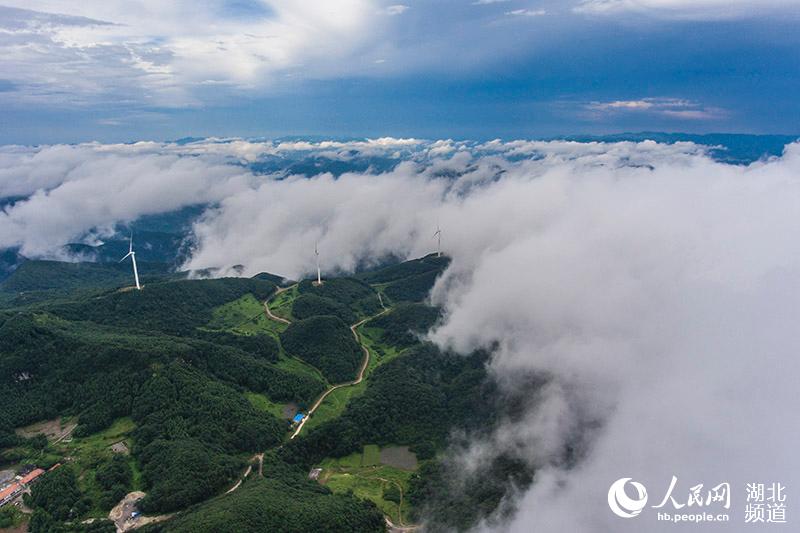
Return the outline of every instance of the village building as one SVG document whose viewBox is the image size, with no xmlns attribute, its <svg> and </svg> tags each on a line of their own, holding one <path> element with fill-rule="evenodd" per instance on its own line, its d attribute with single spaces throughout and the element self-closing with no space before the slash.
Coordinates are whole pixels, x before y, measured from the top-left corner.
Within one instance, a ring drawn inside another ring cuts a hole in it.
<svg viewBox="0 0 800 533">
<path fill-rule="evenodd" d="M 38 468 L 33 469 L 21 477 L 21 478 L 0 491 L 0 507 L 10 502 L 24 492 L 46 472 L 42 469 Z"/>
</svg>

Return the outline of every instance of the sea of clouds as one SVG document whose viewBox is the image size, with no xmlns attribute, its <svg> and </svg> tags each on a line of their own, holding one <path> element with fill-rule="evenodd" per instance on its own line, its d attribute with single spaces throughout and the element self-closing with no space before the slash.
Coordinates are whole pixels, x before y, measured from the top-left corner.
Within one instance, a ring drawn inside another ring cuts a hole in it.
<svg viewBox="0 0 800 533">
<path fill-rule="evenodd" d="M 435 250 L 434 230 L 441 226 L 443 248 L 453 261 L 430 298 L 445 309 L 445 320 L 429 334 L 437 344 L 465 352 L 481 347 L 496 348 L 489 369 L 507 391 L 525 395 L 531 373 L 548 376 L 548 386 L 533 393 L 523 420 L 503 421 L 492 435 L 472 442 L 460 456 L 465 472 L 503 452 L 524 460 L 538 471 L 530 489 L 510 493 L 508 505 L 517 509 L 509 523 L 487 518 L 481 529 L 511 531 L 670 531 L 677 526 L 656 520 L 655 514 L 673 475 L 678 478 L 674 496 L 685 504 L 691 487 L 731 483 L 730 524 L 702 526 L 710 530 L 758 530 L 744 524 L 745 482 L 782 483 L 788 487 L 788 518 L 800 486 L 798 399 L 800 277 L 800 144 L 788 145 L 783 156 L 742 166 L 716 162 L 703 147 L 690 143 L 590 143 L 525 141 L 477 143 L 402 139 L 349 142 L 209 140 L 185 144 L 151 143 L 0 148 L 0 197 L 25 197 L 0 211 L 0 248 L 15 247 L 29 257 L 46 257 L 87 234 L 112 233 L 116 224 L 198 203 L 210 206 L 192 227 L 193 252 L 185 267 L 254 274 L 265 270 L 296 279 L 314 269 L 313 247 L 318 243 L 323 267 L 328 272 L 346 271 L 390 257 L 415 258 Z M 288 162 L 311 156 L 338 163 L 367 158 L 393 162 L 390 170 L 303 175 L 255 172 L 257 162 L 285 158 Z M 625 476 L 645 484 L 651 501 L 639 517 L 627 520 L 614 517 L 606 502 L 609 484 Z M 564 462 L 564 447 L 585 441 L 576 464 Z"/>
</svg>

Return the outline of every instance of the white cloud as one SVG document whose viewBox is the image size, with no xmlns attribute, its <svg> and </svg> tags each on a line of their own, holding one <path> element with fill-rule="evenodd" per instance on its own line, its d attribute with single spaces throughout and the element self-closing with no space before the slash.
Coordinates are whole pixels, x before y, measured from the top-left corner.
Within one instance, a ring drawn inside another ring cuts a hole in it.
<svg viewBox="0 0 800 533">
<path fill-rule="evenodd" d="M 139 104 L 178 106 L 197 103 L 199 88 L 210 83 L 226 84 L 241 90 L 270 87 L 288 74 L 298 74 L 304 77 L 329 76 L 350 70 L 351 61 L 367 43 L 373 43 L 382 29 L 375 0 L 317 0 L 298 2 L 287 0 L 265 0 L 251 3 L 258 9 L 244 17 L 230 11 L 227 3 L 221 0 L 160 2 L 153 0 L 111 0 L 103 2 L 64 2 L 52 0 L 6 0 L 7 5 L 37 11 L 7 10 L 14 13 L 13 26 L 6 20 L 0 20 L 0 55 L 5 77 L 22 86 L 19 97 L 41 101 L 99 102 L 100 98 L 119 103 L 121 94 Z M 390 11 L 396 14 L 404 6 L 391 6 Z M 65 11 L 74 16 L 53 15 Z"/>
<path fill-rule="evenodd" d="M 499 0 L 476 0 L 447 10 L 437 9 L 435 3 L 397 4 L 375 0 L 251 0 L 236 3 L 225 0 L 170 0 L 115 0 L 84 2 L 73 0 L 4 0 L 0 12 L 0 90 L 0 102 L 30 109 L 32 105 L 51 104 L 65 108 L 103 106 L 113 107 L 115 114 L 146 109 L 242 103 L 242 98 L 267 96 L 286 92 L 310 81 L 367 76 L 409 75 L 415 72 L 446 74 L 471 72 L 524 56 L 533 60 L 556 35 L 582 30 L 584 17 L 564 16 L 564 6 L 554 0 L 510 4 Z M 766 0 L 762 3 L 734 0 L 723 5 L 712 0 L 685 2 L 658 0 L 597 0 L 579 4 L 574 0 L 570 5 L 585 13 L 614 13 L 634 11 L 666 16 L 722 17 L 796 12 L 797 0 Z M 498 12 L 516 18 L 542 16 L 546 10 L 558 32 L 508 32 L 508 24 L 497 24 Z M 412 4 L 417 24 L 409 26 L 406 19 Z M 476 9 L 472 4 L 502 6 L 496 9 Z"/>
<path fill-rule="evenodd" d="M 789 16 L 796 15 L 796 9 L 800 4 L 799 0 L 583 0 L 572 10 L 578 13 L 593 14 L 611 14 L 628 12 L 667 17 L 694 19 L 722 19 L 742 17 L 756 17 L 771 14 L 781 13 Z"/>
<path fill-rule="evenodd" d="M 584 105 L 585 109 L 596 114 L 602 114 L 626 112 L 645 112 L 672 118 L 692 120 L 711 120 L 724 118 L 727 114 L 725 110 L 717 107 L 710 107 L 694 101 L 675 98 L 647 98 L 638 100 L 621 100 L 602 102 L 595 101 Z"/>
<path fill-rule="evenodd" d="M 6 148 L 0 152 L 0 196 L 25 195 L 30 197 L 0 212 L 0 248 L 19 246 L 24 255 L 36 256 L 56 254 L 59 247 L 91 230 L 111 228 L 117 222 L 132 221 L 142 215 L 170 211 L 186 205 L 217 201 L 249 186 L 255 177 L 238 167 L 202 159 L 159 153 L 148 153 L 145 147 L 131 148 L 90 145 L 45 147 L 33 150 Z"/>
<path fill-rule="evenodd" d="M 409 157 L 423 146 L 423 141 L 412 139 L 379 138 L 370 140 L 347 142 L 328 141 L 314 142 L 253 142 L 237 139 L 213 139 L 182 145 L 168 143 L 142 142 L 131 144 L 103 144 L 59 145 L 38 147 L 0 146 L 0 198 L 18 196 L 30 198 L 0 212 L 0 248 L 20 246 L 23 254 L 35 257 L 57 254 L 60 246 L 98 228 L 109 228 L 118 222 L 129 222 L 142 215 L 167 212 L 190 204 L 216 202 L 240 192 L 249 191 L 259 183 L 270 180 L 271 176 L 256 176 L 242 166 L 265 157 L 290 157 L 294 154 L 318 154 L 332 160 L 351 160 L 356 153 L 360 157 L 384 156 Z"/>
<path fill-rule="evenodd" d="M 512 523 L 490 529 L 508 531 L 660 531 L 674 528 L 656 523 L 653 514 L 623 524 L 608 511 L 604 497 L 612 480 L 632 474 L 658 495 L 675 473 L 684 492 L 693 484 L 729 481 L 740 496 L 745 482 L 763 478 L 796 485 L 800 467 L 793 446 L 800 430 L 794 416 L 798 338 L 793 312 L 800 300 L 800 257 L 795 248 L 800 145 L 793 145 L 783 159 L 741 167 L 713 162 L 694 145 L 541 143 L 522 142 L 485 144 L 479 151 L 537 153 L 543 157 L 511 164 L 495 156 L 460 156 L 423 170 L 407 165 L 383 176 L 350 175 L 264 183 L 258 190 L 231 197 L 196 227 L 200 245 L 191 266 L 243 264 L 250 273 L 269 268 L 293 276 L 313 267 L 313 243 L 320 239 L 326 269 L 351 268 L 358 262 L 392 252 L 405 256 L 418 256 L 433 249 L 429 230 L 437 221 L 444 227 L 446 252 L 454 258 L 452 267 L 433 295 L 447 310 L 445 324 L 432 335 L 437 342 L 465 351 L 481 346 L 500 345 L 490 368 L 508 388 L 525 387 L 515 378 L 532 371 L 552 376 L 552 385 L 521 421 L 503 426 L 469 455 L 475 459 L 504 450 L 530 462 L 539 472 L 531 490 L 523 495 Z M 599 425 L 577 466 L 566 469 L 559 459 L 586 419 Z M 444 168 L 461 176 L 454 180 L 442 178 Z"/>
<path fill-rule="evenodd" d="M 657 503 L 674 473 L 679 477 L 682 496 L 696 483 L 731 482 L 734 498 L 731 522 L 742 523 L 744 483 L 756 479 L 797 478 L 798 466 L 791 444 L 800 432 L 791 414 L 798 404 L 791 391 L 798 367 L 794 354 L 800 345 L 791 317 L 800 295 L 800 255 L 789 249 L 792 232 L 783 226 L 797 215 L 789 196 L 800 184 L 791 174 L 800 160 L 800 146 L 794 144 L 782 161 L 741 168 L 711 163 L 701 156 L 668 163 L 654 154 L 652 171 L 598 169 L 547 173 L 529 184 L 528 194 L 512 189 L 479 199 L 485 211 L 502 210 L 519 239 L 504 240 L 480 258 L 458 291 L 442 283 L 440 297 L 450 311 L 447 322 L 433 338 L 463 349 L 499 342 L 501 349 L 491 368 L 509 381 L 532 370 L 554 376 L 557 387 L 550 390 L 550 417 L 536 409 L 519 424 L 503 426 L 490 442 L 476 443 L 487 454 L 508 450 L 537 466 L 537 482 L 519 503 L 516 519 L 502 531 L 672 531 L 675 525 L 655 522 L 654 510 L 628 522 L 612 516 L 605 503 L 605 494 L 612 481 L 626 475 L 644 483 Z M 573 441 L 575 424 L 584 418 L 603 421 L 585 458 L 572 469 L 560 463 L 560 447 L 535 440 L 564 431 L 563 443 Z M 528 218 L 514 208 L 519 196 L 525 196 Z M 470 218 L 486 218 L 472 210 Z"/>
<path fill-rule="evenodd" d="M 514 10 L 508 11 L 505 14 L 509 16 L 524 16 L 529 17 L 542 16 L 546 14 L 546 11 L 542 9 L 518 9 Z"/>
<path fill-rule="evenodd" d="M 473 2 L 472 1 L 472 5 L 489 5 L 499 3 L 505 3 L 510 1 L 512 0 L 477 0 Z"/>
<path fill-rule="evenodd" d="M 656 105 L 650 100 L 624 100 L 622 101 L 600 102 L 595 102 L 588 105 L 592 109 L 601 110 L 624 109 L 636 110 L 645 109 L 643 110 L 651 109 Z"/>
<path fill-rule="evenodd" d="M 409 9 L 409 6 L 400 4 L 396 5 L 392 5 L 387 7 L 385 11 L 388 15 L 392 16 L 399 15 L 405 12 Z"/>
<path fill-rule="evenodd" d="M 32 148 L 6 147 L 0 154 L 0 194 L 20 194 L 40 189 L 31 200 L 0 213 L 0 237 L 34 250 L 58 245 L 57 240 L 86 229 L 197 201 L 218 201 L 194 227 L 199 246 L 187 265 L 194 268 L 244 266 L 246 275 L 265 270 L 296 278 L 314 269 L 313 244 L 319 240 L 324 270 L 345 269 L 392 254 L 411 258 L 433 251 L 432 229 L 439 223 L 444 231 L 443 246 L 454 262 L 432 295 L 447 310 L 444 324 L 431 335 L 435 341 L 465 352 L 479 346 L 498 346 L 490 367 L 503 386 L 534 399 L 522 419 L 471 445 L 463 456 L 477 462 L 504 450 L 538 468 L 534 485 L 520 497 L 511 523 L 487 526 L 504 531 L 672 531 L 675 525 L 657 523 L 652 513 L 627 522 L 614 518 L 604 501 L 609 484 L 618 478 L 632 475 L 659 496 L 674 473 L 684 494 L 692 484 L 729 481 L 738 496 L 731 520 L 741 520 L 743 483 L 780 481 L 790 487 L 799 485 L 800 464 L 794 449 L 798 436 L 796 381 L 800 343 L 795 320 L 800 294 L 800 254 L 797 249 L 800 144 L 790 145 L 783 157 L 742 166 L 718 163 L 695 144 L 493 141 L 479 145 L 448 140 L 378 139 L 372 141 L 259 143 L 237 140 L 209 140 L 184 146 L 155 143 Z M 275 180 L 226 163 L 258 160 L 265 155 L 327 152 L 342 157 L 351 151 L 386 155 L 401 152 L 408 161 L 381 175 L 355 173 Z M 561 451 L 579 435 L 583 438 L 575 466 L 564 465 Z M 537 391 L 518 378 L 532 372 L 550 376 L 549 387 Z"/>
</svg>

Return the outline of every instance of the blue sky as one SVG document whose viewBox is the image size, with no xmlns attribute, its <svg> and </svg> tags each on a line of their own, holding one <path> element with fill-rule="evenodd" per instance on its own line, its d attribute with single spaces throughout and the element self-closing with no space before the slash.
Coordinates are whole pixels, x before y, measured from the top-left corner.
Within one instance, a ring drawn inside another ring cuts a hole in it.
<svg viewBox="0 0 800 533">
<path fill-rule="evenodd" d="M 0 0 L 0 143 L 38 143 L 176 138 L 186 136 L 262 136 L 307 135 L 356 137 L 380 135 L 485 139 L 650 130 L 697 132 L 799 133 L 800 129 L 800 0 L 391 0 L 214 0 L 196 1 L 116 0 L 81 2 L 66 0 Z"/>
</svg>

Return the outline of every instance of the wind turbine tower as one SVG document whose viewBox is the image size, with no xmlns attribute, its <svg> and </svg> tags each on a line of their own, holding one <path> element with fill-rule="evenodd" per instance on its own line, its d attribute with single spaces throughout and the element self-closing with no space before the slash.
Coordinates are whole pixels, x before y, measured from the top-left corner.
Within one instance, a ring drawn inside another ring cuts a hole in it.
<svg viewBox="0 0 800 533">
<path fill-rule="evenodd" d="M 141 290 L 141 286 L 140 284 L 134 250 L 133 249 L 132 236 L 132 232 L 131 234 L 129 245 L 129 250 L 128 254 L 123 257 L 120 261 L 121 262 L 130 257 L 132 262 L 136 288 L 137 290 Z"/>
<path fill-rule="evenodd" d="M 441 257 L 441 238 L 442 232 L 438 224 L 437 225 L 437 231 L 435 232 L 433 236 L 438 238 L 437 239 L 437 257 Z"/>
<path fill-rule="evenodd" d="M 318 274 L 317 279 L 317 285 L 321 285 L 322 284 L 321 277 L 321 272 L 320 265 L 318 247 L 318 245 L 319 244 L 315 243 L 315 254 L 316 258 L 317 274 Z"/>
</svg>

